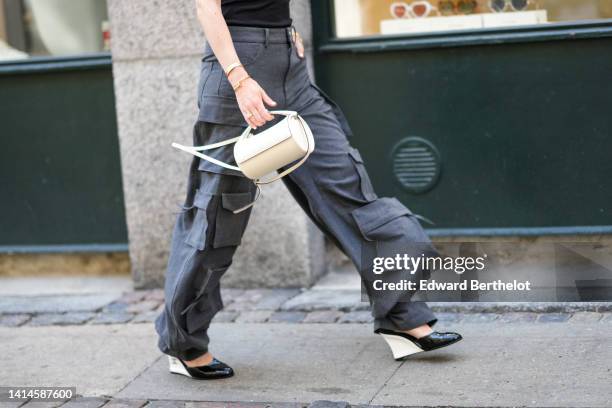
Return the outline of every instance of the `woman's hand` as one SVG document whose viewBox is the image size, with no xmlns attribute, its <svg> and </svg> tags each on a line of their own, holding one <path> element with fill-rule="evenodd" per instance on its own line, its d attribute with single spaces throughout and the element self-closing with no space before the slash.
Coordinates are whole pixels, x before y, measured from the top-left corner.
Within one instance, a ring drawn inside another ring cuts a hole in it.
<svg viewBox="0 0 612 408">
<path fill-rule="evenodd" d="M 239 86 L 235 91 L 238 104 L 243 115 L 246 121 L 251 127 L 256 128 L 263 125 L 274 118 L 268 111 L 265 105 L 273 107 L 278 104 L 267 95 L 267 94 L 255 80 L 249 77 L 245 69 L 241 67 L 234 70 L 230 73 L 229 81 L 233 86 L 239 82 Z"/>
</svg>

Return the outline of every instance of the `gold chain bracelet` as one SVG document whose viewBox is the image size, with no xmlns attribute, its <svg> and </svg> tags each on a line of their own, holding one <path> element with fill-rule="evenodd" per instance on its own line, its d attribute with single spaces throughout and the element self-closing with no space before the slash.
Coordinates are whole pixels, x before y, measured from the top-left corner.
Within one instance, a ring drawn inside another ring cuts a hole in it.
<svg viewBox="0 0 612 408">
<path fill-rule="evenodd" d="M 248 75 L 243 78 L 237 81 L 235 85 L 233 83 L 232 86 L 234 91 L 235 91 L 242 85 L 243 81 L 244 81 L 250 78 L 250 76 Z"/>
</svg>

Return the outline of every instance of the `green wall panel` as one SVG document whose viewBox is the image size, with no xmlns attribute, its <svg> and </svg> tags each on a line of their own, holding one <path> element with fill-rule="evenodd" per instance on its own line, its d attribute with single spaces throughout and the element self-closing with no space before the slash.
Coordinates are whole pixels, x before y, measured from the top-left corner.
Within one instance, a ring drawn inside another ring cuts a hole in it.
<svg viewBox="0 0 612 408">
<path fill-rule="evenodd" d="M 111 62 L 109 56 L 79 60 L 61 60 L 41 59 L 0 66 L 0 129 L 2 144 L 0 151 L 0 247 L 33 250 L 37 248 L 122 248 L 127 244 L 114 99 Z"/>
<path fill-rule="evenodd" d="M 360 149 L 378 194 L 397 196 L 410 208 L 436 222 L 430 232 L 444 234 L 504 234 L 612 232 L 612 77 L 612 38 L 603 37 L 577 40 L 555 40 L 457 46 L 409 47 L 386 50 L 381 38 L 376 50 L 356 52 L 360 44 L 356 41 L 352 50 L 350 40 L 334 45 L 319 37 L 316 59 L 318 84 L 344 109 L 355 135 L 351 143 Z M 440 155 L 442 168 L 438 183 L 428 191 L 416 194 L 405 191 L 397 181 L 390 164 L 392 147 L 405 137 L 419 136 L 434 144 Z"/>
</svg>

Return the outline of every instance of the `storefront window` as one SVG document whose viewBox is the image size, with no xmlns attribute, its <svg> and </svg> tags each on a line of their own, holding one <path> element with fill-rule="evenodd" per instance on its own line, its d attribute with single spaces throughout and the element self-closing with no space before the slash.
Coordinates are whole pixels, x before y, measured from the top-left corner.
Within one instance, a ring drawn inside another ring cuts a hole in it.
<svg viewBox="0 0 612 408">
<path fill-rule="evenodd" d="M 574 21 L 612 18 L 612 0 L 407 0 L 403 1 L 383 0 L 335 0 L 334 5 L 336 37 L 353 37 L 357 36 L 403 34 L 472 29 L 534 25 Z"/>
<path fill-rule="evenodd" d="M 59 56 L 91 53 L 108 50 L 110 46 L 110 35 L 107 11 L 106 0 L 0 0 L 0 60 L 8 60 L 23 59 L 32 56 Z"/>
</svg>

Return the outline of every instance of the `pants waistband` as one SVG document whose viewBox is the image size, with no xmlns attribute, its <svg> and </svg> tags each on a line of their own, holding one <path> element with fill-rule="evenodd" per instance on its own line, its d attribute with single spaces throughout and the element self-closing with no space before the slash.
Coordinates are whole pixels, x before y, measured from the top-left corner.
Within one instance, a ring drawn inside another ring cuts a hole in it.
<svg viewBox="0 0 612 408">
<path fill-rule="evenodd" d="M 228 26 L 233 42 L 244 42 L 263 43 L 267 44 L 271 43 L 290 44 L 292 43 L 292 34 L 295 29 L 293 26 L 281 28 L 245 27 L 247 26 Z"/>
</svg>

